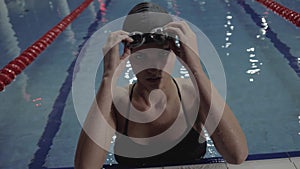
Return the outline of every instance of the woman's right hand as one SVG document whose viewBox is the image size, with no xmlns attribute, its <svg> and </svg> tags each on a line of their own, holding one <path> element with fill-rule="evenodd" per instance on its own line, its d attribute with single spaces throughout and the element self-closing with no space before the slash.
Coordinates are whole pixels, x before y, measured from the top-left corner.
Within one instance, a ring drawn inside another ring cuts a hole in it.
<svg viewBox="0 0 300 169">
<path fill-rule="evenodd" d="M 131 52 L 130 49 L 124 47 L 124 50 L 122 56 L 120 55 L 119 50 L 119 43 L 122 42 L 131 42 L 134 40 L 128 36 L 130 34 L 129 33 L 122 30 L 118 30 L 120 31 L 111 32 L 108 37 L 106 43 L 103 47 L 102 49 L 104 56 L 104 72 L 103 77 L 112 77 L 114 73 L 118 67 L 122 60 L 123 60 L 128 56 L 132 53 Z"/>
</svg>

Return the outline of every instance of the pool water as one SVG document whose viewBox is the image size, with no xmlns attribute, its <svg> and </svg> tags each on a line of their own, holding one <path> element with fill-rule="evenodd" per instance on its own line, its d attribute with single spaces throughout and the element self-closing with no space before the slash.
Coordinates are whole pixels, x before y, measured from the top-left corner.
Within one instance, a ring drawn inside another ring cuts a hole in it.
<svg viewBox="0 0 300 169">
<path fill-rule="evenodd" d="M 247 137 L 250 154 L 270 153 L 294 151 L 300 151 L 300 78 L 299 74 L 300 60 L 300 39 L 299 28 L 265 8 L 255 1 L 207 0 L 191 0 L 187 1 L 173 0 L 151 0 L 167 9 L 172 14 L 187 20 L 195 25 L 206 34 L 216 49 L 222 62 L 225 71 L 227 86 L 227 102 L 231 107 Z M 21 74 L 0 94 L 0 168 L 6 169 L 13 168 L 48 168 L 69 167 L 73 166 L 74 156 L 81 127 L 75 112 L 71 89 L 74 63 L 78 54 L 86 40 L 94 32 L 110 21 L 126 15 L 130 8 L 142 1 L 138 0 L 126 1 L 98 1 L 91 4 L 54 43 L 50 46 Z M 67 14 L 79 5 L 82 1 L 70 1 L 62 0 L 58 1 L 46 0 L 37 2 L 33 0 L 0 0 L 0 67 L 4 66 L 57 23 Z M 300 13 L 300 0 L 282 0 L 278 2 Z M 215 157 L 219 156 L 212 143 L 209 139 L 206 157 Z M 113 155 L 109 152 L 106 164 L 115 163 Z M 178 77 L 186 75 L 178 70 L 174 75 Z M 104 3 L 106 10 L 99 11 L 100 3 Z M 128 82 L 130 80 L 124 76 L 123 80 Z"/>
</svg>

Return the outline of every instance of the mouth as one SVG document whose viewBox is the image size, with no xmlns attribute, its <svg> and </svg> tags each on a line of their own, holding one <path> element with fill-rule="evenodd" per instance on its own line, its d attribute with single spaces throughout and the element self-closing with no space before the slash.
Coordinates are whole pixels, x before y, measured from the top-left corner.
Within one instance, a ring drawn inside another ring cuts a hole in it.
<svg viewBox="0 0 300 169">
<path fill-rule="evenodd" d="M 146 78 L 147 81 L 152 82 L 159 82 L 161 79 L 161 77 L 149 77 L 151 78 Z"/>
</svg>

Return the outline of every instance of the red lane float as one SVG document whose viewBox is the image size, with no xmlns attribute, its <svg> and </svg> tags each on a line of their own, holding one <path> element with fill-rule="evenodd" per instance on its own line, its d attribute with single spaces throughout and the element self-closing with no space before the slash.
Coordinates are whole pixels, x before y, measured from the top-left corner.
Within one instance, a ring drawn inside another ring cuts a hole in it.
<svg viewBox="0 0 300 169">
<path fill-rule="evenodd" d="M 14 80 L 18 74 L 19 74 L 30 64 L 35 60 L 38 55 L 42 52 L 57 38 L 59 34 L 65 30 L 67 26 L 83 12 L 93 0 L 86 0 L 61 21 L 51 29 L 24 51 L 17 57 L 13 60 L 10 62 L 0 70 L 0 92 L 4 90 L 4 88 Z"/>
<path fill-rule="evenodd" d="M 255 0 L 258 2 L 262 4 L 266 7 L 271 10 L 278 15 L 279 15 L 292 23 L 298 27 L 300 27 L 300 14 L 278 3 L 272 0 Z"/>
</svg>

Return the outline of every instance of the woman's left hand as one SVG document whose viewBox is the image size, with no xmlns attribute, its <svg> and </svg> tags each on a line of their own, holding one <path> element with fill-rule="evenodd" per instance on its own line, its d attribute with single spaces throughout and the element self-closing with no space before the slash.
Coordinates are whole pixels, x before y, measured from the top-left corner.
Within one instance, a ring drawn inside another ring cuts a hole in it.
<svg viewBox="0 0 300 169">
<path fill-rule="evenodd" d="M 171 22 L 164 26 L 164 31 L 169 32 L 171 35 L 174 34 L 178 36 L 180 43 L 180 48 L 179 48 L 173 43 L 171 44 L 171 48 L 174 52 L 181 60 L 185 62 L 185 63 L 190 69 L 197 68 L 201 67 L 200 59 L 198 49 L 197 37 L 195 33 L 194 33 L 186 22 L 182 21 L 173 21 L 175 22 Z"/>
</svg>

